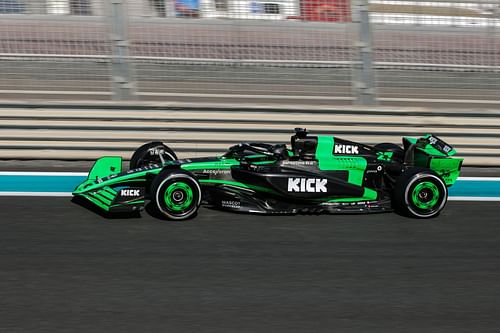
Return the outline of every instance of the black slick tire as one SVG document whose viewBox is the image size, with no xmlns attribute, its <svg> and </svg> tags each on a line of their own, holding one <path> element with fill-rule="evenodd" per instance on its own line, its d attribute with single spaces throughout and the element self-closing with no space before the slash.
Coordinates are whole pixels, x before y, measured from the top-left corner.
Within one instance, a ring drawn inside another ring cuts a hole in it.
<svg viewBox="0 0 500 333">
<path fill-rule="evenodd" d="M 195 216 L 201 203 L 202 194 L 200 185 L 196 178 L 190 173 L 182 170 L 174 169 L 168 169 L 159 173 L 152 182 L 150 193 L 151 201 L 157 213 L 163 217 L 172 220 L 184 220 Z"/>
<path fill-rule="evenodd" d="M 163 158 L 163 161 L 172 161 L 178 159 L 176 155 L 173 150 L 166 145 L 161 142 L 149 142 L 136 149 L 131 158 L 130 163 L 130 169 L 136 169 L 145 166 L 155 164 L 161 164 Z"/>
<path fill-rule="evenodd" d="M 423 168 L 411 168 L 403 172 L 396 182 L 393 194 L 393 206 L 395 211 L 403 215 L 415 218 L 431 218 L 437 216 L 442 210 L 446 204 L 448 196 L 447 186 L 442 179 L 434 171 Z"/>
</svg>

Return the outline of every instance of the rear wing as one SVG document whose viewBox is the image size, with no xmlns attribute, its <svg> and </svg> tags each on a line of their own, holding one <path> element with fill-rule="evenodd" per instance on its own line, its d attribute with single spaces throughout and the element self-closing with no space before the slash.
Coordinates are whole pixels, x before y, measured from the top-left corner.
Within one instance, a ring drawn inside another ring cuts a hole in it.
<svg viewBox="0 0 500 333">
<path fill-rule="evenodd" d="M 403 142 L 406 153 L 407 152 L 413 149 L 418 149 L 428 155 L 435 156 L 440 156 L 444 157 L 456 155 L 456 150 L 450 145 L 436 136 L 431 134 L 428 134 L 417 139 L 408 137 L 403 137 Z"/>
<path fill-rule="evenodd" d="M 404 137 L 403 141 L 405 152 L 405 156 L 404 163 L 407 165 L 422 167 L 431 169 L 440 175 L 448 186 L 454 185 L 459 175 L 463 162 L 463 158 L 459 158 L 451 157 L 456 154 L 456 150 L 451 146 L 436 136 L 431 134 L 428 134 L 418 139 L 414 138 Z"/>
</svg>

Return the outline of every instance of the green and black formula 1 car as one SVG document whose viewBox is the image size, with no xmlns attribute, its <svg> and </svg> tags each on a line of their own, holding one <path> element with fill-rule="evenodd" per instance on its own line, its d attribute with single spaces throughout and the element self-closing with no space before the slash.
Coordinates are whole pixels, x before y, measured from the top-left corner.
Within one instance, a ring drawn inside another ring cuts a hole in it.
<svg viewBox="0 0 500 333">
<path fill-rule="evenodd" d="M 148 202 L 163 217 L 176 220 L 186 219 L 195 215 L 202 203 L 221 209 L 237 212 L 268 214 L 364 213 L 396 211 L 404 215 L 420 218 L 435 217 L 446 205 L 448 193 L 447 188 L 455 183 L 461 169 L 462 159 L 452 157 L 456 150 L 435 136 L 427 135 L 420 138 L 403 137 L 403 147 L 395 144 L 383 143 L 373 146 L 349 141 L 332 136 L 311 136 L 303 129 L 296 129 L 291 139 L 291 150 L 285 144 L 243 143 L 233 146 L 222 156 L 204 158 L 178 159 L 173 151 L 161 142 L 151 142 L 137 149 L 130 162 L 130 170 L 121 172 L 122 159 L 118 157 L 103 157 L 96 162 L 87 179 L 74 190 L 73 196 L 84 198 L 109 213 L 120 211 L 138 211 Z"/>
</svg>

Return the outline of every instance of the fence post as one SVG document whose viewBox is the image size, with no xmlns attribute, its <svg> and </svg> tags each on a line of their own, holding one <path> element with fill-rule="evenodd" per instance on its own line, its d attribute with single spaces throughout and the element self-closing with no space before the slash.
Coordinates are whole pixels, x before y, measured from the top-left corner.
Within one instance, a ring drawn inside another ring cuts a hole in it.
<svg viewBox="0 0 500 333">
<path fill-rule="evenodd" d="M 354 44 L 355 55 L 353 73 L 352 88 L 356 104 L 361 104 L 365 105 L 376 104 L 376 93 L 375 74 L 373 64 L 373 46 L 372 27 L 370 23 L 368 0 L 352 0 L 352 5 L 353 21 L 354 25 L 357 29 Z"/>
<path fill-rule="evenodd" d="M 112 81 L 113 99 L 118 100 L 128 100 L 135 99 L 135 85 L 132 64 L 130 61 L 129 52 L 128 27 L 128 13 L 126 7 L 126 0 L 112 0 L 107 1 L 108 15 L 110 27 L 110 36 L 112 47 L 111 69 Z"/>
</svg>

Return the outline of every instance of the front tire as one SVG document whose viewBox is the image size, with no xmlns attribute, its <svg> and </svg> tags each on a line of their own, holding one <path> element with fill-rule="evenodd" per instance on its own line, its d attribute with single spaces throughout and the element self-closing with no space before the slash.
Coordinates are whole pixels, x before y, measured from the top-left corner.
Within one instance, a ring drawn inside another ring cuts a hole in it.
<svg viewBox="0 0 500 333">
<path fill-rule="evenodd" d="M 396 211 L 403 215 L 416 218 L 431 218 L 437 216 L 442 210 L 446 204 L 448 196 L 447 186 L 444 182 L 436 173 L 431 170 L 422 168 L 412 168 L 405 171 L 398 179 L 396 183 L 393 195 L 393 203 Z"/>
<path fill-rule="evenodd" d="M 201 188 L 199 183 L 191 173 L 180 170 L 166 170 L 158 174 L 154 180 L 151 187 L 151 200 L 158 213 L 164 217 L 173 220 L 184 220 L 194 216 L 197 212 L 201 203 Z"/>
<path fill-rule="evenodd" d="M 149 165 L 156 164 L 162 164 L 163 162 L 177 160 L 177 157 L 173 150 L 166 145 L 161 142 L 150 142 L 143 145 L 136 150 L 132 156 L 130 162 L 130 169 L 134 169 Z"/>
</svg>

